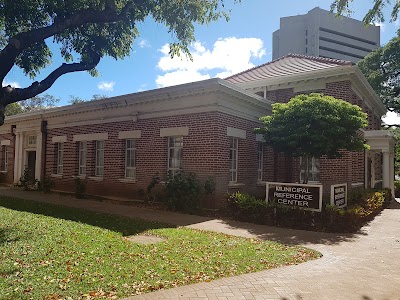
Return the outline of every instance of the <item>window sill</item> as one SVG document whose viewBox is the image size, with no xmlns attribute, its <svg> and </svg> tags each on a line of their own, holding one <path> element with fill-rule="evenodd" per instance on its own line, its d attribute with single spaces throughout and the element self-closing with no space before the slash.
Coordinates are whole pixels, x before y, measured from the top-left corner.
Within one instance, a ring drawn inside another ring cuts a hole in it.
<svg viewBox="0 0 400 300">
<path fill-rule="evenodd" d="M 90 179 L 88 180 L 99 181 L 103 181 L 103 177 L 101 176 L 90 176 L 86 178 Z"/>
<path fill-rule="evenodd" d="M 266 187 L 266 183 L 268 182 L 265 181 L 257 181 L 257 186 L 262 187 Z"/>
<path fill-rule="evenodd" d="M 0 171 L 0 173 L 7 173 L 9 171 L 5 170 L 1 170 L 3 171 Z"/>
<path fill-rule="evenodd" d="M 63 174 L 51 174 L 50 176 L 54 178 L 63 178 Z"/>
<path fill-rule="evenodd" d="M 120 182 L 123 183 L 136 183 L 137 180 L 133 178 L 122 178 L 117 180 Z"/>
<path fill-rule="evenodd" d="M 86 179 L 86 175 L 75 175 L 71 177 L 75 179 L 76 178 L 78 178 L 84 180 Z"/>
<path fill-rule="evenodd" d="M 244 183 L 230 182 L 229 181 L 228 188 L 238 188 L 246 185 Z"/>
</svg>

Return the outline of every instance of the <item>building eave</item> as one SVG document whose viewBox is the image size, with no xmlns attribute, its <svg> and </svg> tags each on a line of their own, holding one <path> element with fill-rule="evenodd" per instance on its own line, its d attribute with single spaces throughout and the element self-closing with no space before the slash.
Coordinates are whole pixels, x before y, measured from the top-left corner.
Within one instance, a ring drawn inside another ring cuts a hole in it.
<svg viewBox="0 0 400 300">
<path fill-rule="evenodd" d="M 119 120 L 129 120 L 130 117 L 135 118 L 137 114 L 137 107 L 144 105 L 150 105 L 157 102 L 161 103 L 168 100 L 172 101 L 180 99 L 184 97 L 188 98 L 205 94 L 223 94 L 229 99 L 241 105 L 264 111 L 271 112 L 271 102 L 257 95 L 251 93 L 222 79 L 217 78 L 207 80 L 158 89 L 108 98 L 71 105 L 20 114 L 6 118 L 5 126 L 12 124 L 17 124 L 40 121 L 41 119 L 52 120 L 61 118 L 67 120 L 68 116 L 85 115 L 89 115 L 99 114 L 99 123 L 108 122 L 107 118 L 103 118 L 106 114 L 114 115 L 121 111 L 124 113 L 119 115 Z M 190 111 L 190 105 L 187 101 L 184 108 L 186 112 Z M 115 116 L 109 119 L 118 120 Z M 158 107 L 153 110 L 157 111 Z"/>
</svg>

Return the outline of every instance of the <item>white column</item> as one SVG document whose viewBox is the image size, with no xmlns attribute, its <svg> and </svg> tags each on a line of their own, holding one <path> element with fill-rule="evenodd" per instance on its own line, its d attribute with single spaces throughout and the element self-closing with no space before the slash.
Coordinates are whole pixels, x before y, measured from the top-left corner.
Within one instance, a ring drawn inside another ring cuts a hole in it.
<svg viewBox="0 0 400 300">
<path fill-rule="evenodd" d="M 389 186 L 392 192 L 392 196 L 394 197 L 394 153 L 392 152 L 390 152 L 390 158 L 389 165 L 390 163 L 389 172 Z"/>
<path fill-rule="evenodd" d="M 383 154 L 383 163 L 382 170 L 383 188 L 390 188 L 390 152 L 388 151 L 384 151 Z"/>
<path fill-rule="evenodd" d="M 42 160 L 42 133 L 39 131 L 37 135 L 36 144 L 36 153 L 35 172 L 35 179 L 39 180 L 40 182 L 41 178 L 41 174 Z"/>
<path fill-rule="evenodd" d="M 15 155 L 14 160 L 14 183 L 18 183 L 19 180 L 18 171 L 20 164 L 20 160 L 19 151 L 20 145 L 21 133 L 19 132 L 16 133 L 16 138 L 14 147 L 15 147 L 14 151 Z"/>
<path fill-rule="evenodd" d="M 17 179 L 19 180 L 22 175 L 23 171 L 25 167 L 24 164 L 25 164 L 24 151 L 24 134 L 22 131 L 20 134 L 19 146 L 18 147 L 19 163 L 17 171 Z"/>
</svg>

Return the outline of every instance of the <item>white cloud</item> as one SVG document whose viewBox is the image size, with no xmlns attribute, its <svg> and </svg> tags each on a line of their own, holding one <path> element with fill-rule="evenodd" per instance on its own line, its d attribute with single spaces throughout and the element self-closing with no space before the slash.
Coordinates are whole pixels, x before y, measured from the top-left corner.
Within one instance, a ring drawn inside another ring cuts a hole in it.
<svg viewBox="0 0 400 300">
<path fill-rule="evenodd" d="M 14 81 L 8 81 L 4 80 L 3 82 L 3 86 L 7 86 L 9 85 L 15 88 L 21 88 L 21 86 L 18 82 Z"/>
<path fill-rule="evenodd" d="M 218 77 L 223 78 L 250 68 L 255 66 L 251 61 L 253 59 L 260 59 L 266 55 L 266 51 L 263 45 L 263 40 L 256 38 L 240 38 L 230 37 L 228 38 L 220 39 L 216 41 L 211 49 L 207 49 L 205 45 L 197 42 L 191 46 L 190 51 L 193 57 L 193 61 L 191 61 L 184 55 L 171 59 L 169 53 L 169 45 L 164 45 L 159 51 L 163 54 L 156 66 L 162 71 L 166 74 L 157 76 L 156 83 L 160 87 L 179 84 L 199 80 L 207 79 L 213 77 Z"/>
<path fill-rule="evenodd" d="M 394 112 L 387 112 L 387 114 L 381 119 L 383 120 L 385 124 L 391 125 L 396 124 L 400 124 L 400 118 L 399 114 L 398 114 Z"/>
<path fill-rule="evenodd" d="M 114 81 L 106 82 L 107 81 L 103 81 L 101 82 L 97 85 L 98 89 L 106 91 L 113 91 L 113 90 L 115 83 Z"/>
<path fill-rule="evenodd" d="M 158 75 L 156 79 L 156 83 L 158 87 L 164 87 L 169 86 L 186 83 L 203 80 L 210 79 L 210 75 L 207 74 L 203 75 L 198 72 L 194 71 L 186 70 L 180 70 L 176 71 L 167 73 L 164 75 Z"/>
<path fill-rule="evenodd" d="M 380 26 L 381 33 L 382 32 L 386 32 L 385 31 L 386 24 L 382 22 L 375 22 L 374 25 L 376 26 Z"/>
<path fill-rule="evenodd" d="M 150 47 L 151 46 L 149 42 L 147 40 L 143 39 L 141 39 L 139 43 L 139 47 L 142 48 Z"/>
</svg>

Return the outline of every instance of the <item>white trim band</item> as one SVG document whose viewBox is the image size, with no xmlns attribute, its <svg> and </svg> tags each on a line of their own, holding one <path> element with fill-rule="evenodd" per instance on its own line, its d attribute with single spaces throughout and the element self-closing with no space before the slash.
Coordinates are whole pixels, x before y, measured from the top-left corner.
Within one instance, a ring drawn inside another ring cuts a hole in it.
<svg viewBox="0 0 400 300">
<path fill-rule="evenodd" d="M 74 135 L 73 137 L 73 141 L 75 142 L 82 141 L 107 140 L 108 140 L 108 133 L 95 133 L 91 134 L 86 134 Z"/>
<path fill-rule="evenodd" d="M 179 136 L 187 136 L 189 133 L 189 127 L 174 127 L 172 128 L 161 128 L 160 131 L 160 137 L 164 137 Z"/>
<path fill-rule="evenodd" d="M 120 131 L 118 135 L 118 139 L 136 139 L 141 138 L 141 130 L 134 130 L 132 131 Z"/>
<path fill-rule="evenodd" d="M 239 129 L 230 127 L 227 127 L 227 136 L 232 137 L 244 139 L 246 139 L 246 131 L 244 130 Z"/>
<path fill-rule="evenodd" d="M 10 140 L 1 140 L 1 146 L 10 146 Z"/>
<path fill-rule="evenodd" d="M 52 139 L 52 143 L 65 143 L 67 140 L 67 136 L 65 135 L 63 136 L 53 136 Z"/>
</svg>

